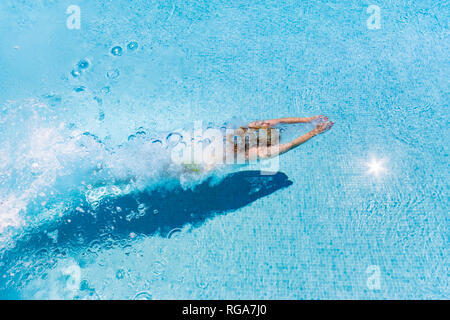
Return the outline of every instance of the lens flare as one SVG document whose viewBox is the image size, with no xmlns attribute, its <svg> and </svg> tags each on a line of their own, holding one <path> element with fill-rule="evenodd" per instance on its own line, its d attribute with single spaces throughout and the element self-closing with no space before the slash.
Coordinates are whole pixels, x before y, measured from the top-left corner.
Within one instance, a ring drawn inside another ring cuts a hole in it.
<svg viewBox="0 0 450 320">
<path fill-rule="evenodd" d="M 377 177 L 381 175 L 382 173 L 386 172 L 386 168 L 384 166 L 385 160 L 380 159 L 372 158 L 370 162 L 366 163 L 368 169 L 367 173 L 373 175 Z"/>
</svg>

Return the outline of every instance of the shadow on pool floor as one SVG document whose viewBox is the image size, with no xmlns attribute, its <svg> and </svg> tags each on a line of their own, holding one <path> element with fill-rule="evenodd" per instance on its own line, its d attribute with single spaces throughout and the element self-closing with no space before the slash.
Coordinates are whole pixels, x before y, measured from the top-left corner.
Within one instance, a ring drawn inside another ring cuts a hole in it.
<svg viewBox="0 0 450 320">
<path fill-rule="evenodd" d="M 130 239 L 130 234 L 160 235 L 165 236 L 173 229 L 182 227 L 188 223 L 198 227 L 207 219 L 217 215 L 236 210 L 276 191 L 293 184 L 284 173 L 279 172 L 273 175 L 261 175 L 259 171 L 241 171 L 227 176 L 214 186 L 208 180 L 197 186 L 192 190 L 185 190 L 179 185 L 167 190 L 154 190 L 131 194 L 118 198 L 104 199 L 94 211 L 88 212 L 75 211 L 64 214 L 64 220 L 50 223 L 37 230 L 28 234 L 16 243 L 12 250 L 0 253 L 4 263 L 0 270 L 4 272 L 19 261 L 30 259 L 36 252 L 42 249 L 46 250 L 88 247 L 94 239 L 101 243 L 107 239 L 112 238 L 116 240 Z M 148 209 L 145 214 L 139 215 L 137 210 L 139 203 Z M 90 206 L 85 202 L 84 207 Z M 153 214 L 156 209 L 158 214 Z M 117 207 L 122 208 L 118 212 Z"/>
</svg>

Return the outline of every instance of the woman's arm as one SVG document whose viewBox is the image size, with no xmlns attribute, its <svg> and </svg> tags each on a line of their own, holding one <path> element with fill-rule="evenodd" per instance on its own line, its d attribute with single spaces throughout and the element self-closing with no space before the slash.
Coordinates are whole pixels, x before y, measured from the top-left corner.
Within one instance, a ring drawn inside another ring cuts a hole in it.
<svg viewBox="0 0 450 320">
<path fill-rule="evenodd" d="M 273 119 L 268 120 L 256 121 L 253 122 L 248 125 L 249 128 L 271 127 L 278 124 L 282 123 L 285 124 L 306 123 L 310 122 L 314 120 L 319 119 L 323 122 L 329 121 L 328 120 L 328 118 L 322 115 L 316 115 L 318 116 L 308 117 L 292 117 Z"/>
<path fill-rule="evenodd" d="M 311 131 L 295 139 L 288 143 L 272 146 L 266 147 L 262 146 L 250 148 L 248 156 L 249 159 L 265 159 L 277 156 L 287 152 L 291 150 L 304 143 L 313 137 L 321 133 L 330 129 L 334 124 L 333 122 L 325 122 L 318 125 Z"/>
<path fill-rule="evenodd" d="M 292 149 L 307 141 L 316 135 L 317 135 L 315 129 L 297 138 L 290 142 L 282 144 L 271 146 L 263 146 L 253 147 L 249 149 L 248 158 L 253 160 L 256 159 L 265 159 L 272 158 L 287 152 Z"/>
</svg>

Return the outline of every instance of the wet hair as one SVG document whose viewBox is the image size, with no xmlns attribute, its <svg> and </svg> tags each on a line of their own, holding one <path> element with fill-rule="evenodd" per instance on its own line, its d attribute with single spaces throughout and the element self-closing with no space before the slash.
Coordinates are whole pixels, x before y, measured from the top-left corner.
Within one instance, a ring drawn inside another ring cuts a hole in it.
<svg viewBox="0 0 450 320">
<path fill-rule="evenodd" d="M 250 145 L 250 139 L 251 135 L 256 135 L 255 143 L 258 147 L 264 145 L 269 147 L 274 144 L 278 143 L 280 138 L 279 131 L 274 128 L 261 127 L 257 128 L 239 127 L 235 132 L 235 134 L 230 137 L 234 140 L 229 142 L 233 143 L 234 148 L 234 152 L 237 153 L 239 146 L 239 142 L 236 141 L 235 137 L 240 137 L 242 142 L 243 140 L 246 152 L 255 145 Z M 261 136 L 261 132 L 265 132 L 265 136 Z"/>
</svg>

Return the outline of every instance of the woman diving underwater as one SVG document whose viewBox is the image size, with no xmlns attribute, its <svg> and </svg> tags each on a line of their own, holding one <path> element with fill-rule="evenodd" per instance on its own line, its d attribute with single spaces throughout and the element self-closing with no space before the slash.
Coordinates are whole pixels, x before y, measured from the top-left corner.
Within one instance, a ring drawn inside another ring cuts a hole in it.
<svg viewBox="0 0 450 320">
<path fill-rule="evenodd" d="M 184 172 L 193 172 L 198 173 L 211 171 L 219 165 L 226 164 L 245 164 L 276 157 L 293 149 L 315 136 L 328 130 L 335 124 L 322 115 L 310 117 L 299 117 L 272 119 L 252 122 L 244 126 L 241 126 L 236 129 L 227 129 L 225 135 L 222 131 L 207 129 L 200 142 L 207 140 L 208 142 L 206 147 L 196 147 L 197 143 L 188 148 L 183 148 L 184 157 L 178 158 L 176 162 L 183 164 Z M 315 124 L 314 129 L 288 142 L 281 143 L 281 131 L 279 125 L 289 125 L 298 123 L 311 123 Z"/>
<path fill-rule="evenodd" d="M 275 157 L 295 148 L 313 137 L 330 129 L 335 124 L 330 121 L 329 122 L 327 117 L 320 115 L 319 116 L 295 118 L 283 118 L 259 121 L 256 121 L 249 124 L 247 128 L 242 127 L 237 130 L 240 135 L 239 129 L 243 132 L 256 130 L 260 131 L 262 130 L 267 132 L 267 138 L 264 138 L 264 141 L 258 141 L 257 145 L 245 147 L 245 158 L 248 160 L 255 160 Z M 279 124 L 285 124 L 308 123 L 316 120 L 317 123 L 314 129 L 303 135 L 294 139 L 287 143 L 280 143 L 281 138 L 279 131 L 274 127 Z"/>
<path fill-rule="evenodd" d="M 223 169 L 223 174 L 236 169 L 241 166 L 251 166 L 253 170 L 258 170 L 268 175 L 279 171 L 279 162 L 277 157 L 299 146 L 313 137 L 330 129 L 335 124 L 322 115 L 310 117 L 300 117 L 284 118 L 256 121 L 243 125 L 230 124 L 215 128 L 210 126 L 204 128 L 200 121 L 195 123 L 193 128 L 170 133 L 166 138 L 167 144 L 164 146 L 159 139 L 148 140 L 148 144 L 136 140 L 139 147 L 138 155 L 143 152 L 148 156 L 138 156 L 134 162 L 123 164 L 122 158 L 126 158 L 135 145 L 132 139 L 129 148 L 120 148 L 111 154 L 111 158 L 103 164 L 97 165 L 94 175 L 100 180 L 91 184 L 95 186 L 104 186 L 103 174 L 109 175 L 113 171 L 115 176 L 114 181 L 114 186 L 136 184 L 146 184 L 148 177 L 166 177 L 178 179 L 185 181 L 196 181 L 205 177 L 212 173 Z M 299 128 L 294 125 L 299 123 L 312 124 L 312 130 L 304 134 L 292 139 L 293 135 L 297 133 Z M 157 165 L 159 169 L 146 175 L 146 168 Z M 268 162 L 264 159 L 274 159 Z"/>
</svg>

